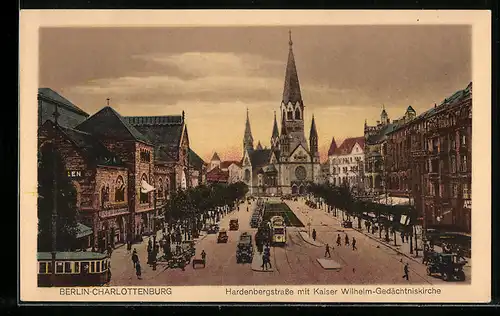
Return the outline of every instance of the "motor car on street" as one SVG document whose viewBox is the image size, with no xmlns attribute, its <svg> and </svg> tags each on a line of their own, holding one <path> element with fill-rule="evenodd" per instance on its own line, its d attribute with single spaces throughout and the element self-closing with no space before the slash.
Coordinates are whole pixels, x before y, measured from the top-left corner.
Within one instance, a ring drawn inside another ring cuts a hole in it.
<svg viewBox="0 0 500 316">
<path fill-rule="evenodd" d="M 224 229 L 222 229 L 218 232 L 217 243 L 227 243 L 228 239 L 227 231 Z"/>
<path fill-rule="evenodd" d="M 427 274 L 429 275 L 436 274 L 434 273 L 440 274 L 443 281 L 449 281 L 454 280 L 461 281 L 465 281 L 465 274 L 463 268 L 467 261 L 461 259 L 455 254 L 447 254 L 434 252 L 429 255 L 429 259 L 427 263 Z"/>
<path fill-rule="evenodd" d="M 233 231 L 234 230 L 238 230 L 239 228 L 239 226 L 238 219 L 231 219 L 229 225 L 229 230 Z"/>
</svg>

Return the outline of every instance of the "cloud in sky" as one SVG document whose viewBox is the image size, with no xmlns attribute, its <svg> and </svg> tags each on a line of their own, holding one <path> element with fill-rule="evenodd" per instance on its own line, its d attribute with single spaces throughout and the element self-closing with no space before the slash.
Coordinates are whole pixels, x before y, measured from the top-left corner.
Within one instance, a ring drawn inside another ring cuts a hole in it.
<svg viewBox="0 0 500 316">
<path fill-rule="evenodd" d="M 73 28 L 43 29 L 40 33 L 40 86 L 52 88 L 92 115 L 106 105 L 106 98 L 111 98 L 111 106 L 123 115 L 175 115 L 185 111 L 192 146 L 204 159 L 209 159 L 215 150 L 223 157 L 227 152 L 233 160 L 235 153 L 241 151 L 246 112 L 249 108 L 254 139 L 268 146 L 272 129 L 273 111 L 279 112 L 288 50 L 288 27 L 252 27 L 182 28 Z M 315 116 L 323 158 L 333 136 L 337 139 L 362 135 L 365 118 L 372 124 L 377 120 L 384 103 L 391 119 L 400 117 L 409 104 L 419 113 L 467 85 L 471 79 L 471 39 L 470 28 L 466 26 L 322 26 L 301 27 L 296 26 L 293 30 L 294 52 L 305 109 L 305 132 L 308 139 L 312 114 Z"/>
</svg>

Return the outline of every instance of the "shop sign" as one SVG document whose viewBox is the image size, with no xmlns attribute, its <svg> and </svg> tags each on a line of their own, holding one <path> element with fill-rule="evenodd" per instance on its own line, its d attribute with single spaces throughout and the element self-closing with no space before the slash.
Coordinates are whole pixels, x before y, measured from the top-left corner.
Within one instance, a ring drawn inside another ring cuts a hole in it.
<svg viewBox="0 0 500 316">
<path fill-rule="evenodd" d="M 464 200 L 464 204 L 463 207 L 467 209 L 471 209 L 471 200 Z"/>
<path fill-rule="evenodd" d="M 119 209 L 111 209 L 103 210 L 99 211 L 99 216 L 102 217 L 110 217 L 118 215 L 120 215 L 128 213 L 128 209 L 126 208 L 123 208 Z"/>
<path fill-rule="evenodd" d="M 83 175 L 83 171 L 79 170 L 67 170 L 67 174 L 69 178 L 81 178 Z"/>
</svg>

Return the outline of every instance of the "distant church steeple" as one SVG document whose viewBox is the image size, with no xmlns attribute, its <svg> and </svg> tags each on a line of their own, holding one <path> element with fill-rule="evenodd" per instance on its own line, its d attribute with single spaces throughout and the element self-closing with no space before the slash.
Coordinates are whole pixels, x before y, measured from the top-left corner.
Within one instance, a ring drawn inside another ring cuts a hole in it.
<svg viewBox="0 0 500 316">
<path fill-rule="evenodd" d="M 289 103 L 295 104 L 298 102 L 302 103 L 301 91 L 295 62 L 293 50 L 292 46 L 293 44 L 291 36 L 291 31 L 289 31 L 289 51 L 287 64 L 285 76 L 285 80 L 283 94 L 283 99 L 282 101 L 285 105 Z"/>
<path fill-rule="evenodd" d="M 246 152 L 246 150 L 253 151 L 253 141 L 254 141 L 252 136 L 248 109 L 247 110 L 246 122 L 245 129 L 243 143 L 243 147 Z"/>
<path fill-rule="evenodd" d="M 312 117 L 312 121 L 311 125 L 310 134 L 309 141 L 310 139 L 310 151 L 313 158 L 313 160 L 318 153 L 318 157 L 319 156 L 318 147 L 318 136 L 315 122 L 314 115 Z"/>
<path fill-rule="evenodd" d="M 271 147 L 273 150 L 278 148 L 279 146 L 279 134 L 277 122 L 276 117 L 276 112 L 274 112 L 274 118 L 272 134 L 271 139 Z"/>
</svg>

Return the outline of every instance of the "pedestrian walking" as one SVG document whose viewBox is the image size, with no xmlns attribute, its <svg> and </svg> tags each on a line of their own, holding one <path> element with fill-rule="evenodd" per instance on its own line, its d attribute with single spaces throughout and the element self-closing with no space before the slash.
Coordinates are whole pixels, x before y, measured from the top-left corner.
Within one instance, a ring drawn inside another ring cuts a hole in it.
<svg viewBox="0 0 500 316">
<path fill-rule="evenodd" d="M 316 238 L 317 234 L 315 229 L 313 229 L 312 233 L 312 237 L 315 242 L 316 240 Z"/>
<path fill-rule="evenodd" d="M 353 251 L 356 250 L 357 250 L 356 244 L 356 240 L 353 236 L 352 241 L 352 247 Z"/>
<path fill-rule="evenodd" d="M 265 251 L 262 255 L 262 266 L 261 264 L 262 270 L 266 269 L 267 271 L 267 257 Z"/>
<path fill-rule="evenodd" d="M 134 248 L 132 256 L 131 260 L 132 258 L 133 266 L 135 267 L 137 263 L 138 261 L 139 263 L 139 257 L 138 257 L 136 249 Z"/>
<path fill-rule="evenodd" d="M 407 262 L 404 266 L 404 273 L 403 278 L 407 280 L 409 280 L 409 266 Z"/>
<path fill-rule="evenodd" d="M 341 246 L 341 238 L 340 234 L 338 234 L 337 239 L 337 246 Z"/>
<path fill-rule="evenodd" d="M 136 271 L 136 275 L 138 279 L 141 279 L 141 266 L 139 261 L 137 261 L 135 265 Z"/>
<path fill-rule="evenodd" d="M 131 253 L 132 243 L 129 239 L 127 242 L 127 253 L 131 254 L 129 253 Z"/>
<path fill-rule="evenodd" d="M 345 236 L 345 246 L 349 246 L 349 239 L 347 233 Z"/>
<path fill-rule="evenodd" d="M 330 247 L 329 244 L 326 244 L 325 249 L 325 253 L 324 257 L 327 257 L 328 254 L 328 257 L 331 257 L 330 251 Z"/>
<path fill-rule="evenodd" d="M 204 265 L 206 264 L 206 254 L 204 250 L 202 250 L 201 255 L 202 260 Z"/>
</svg>

